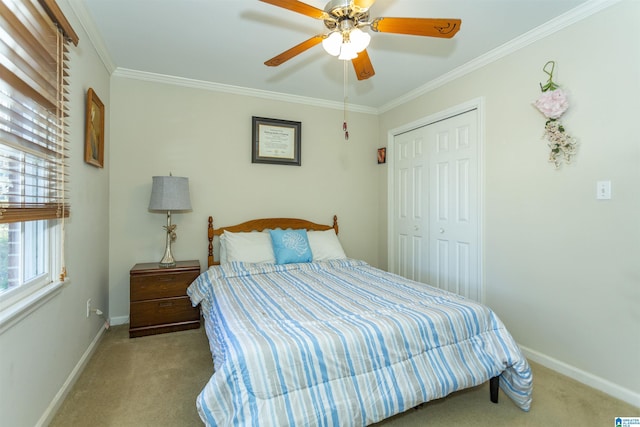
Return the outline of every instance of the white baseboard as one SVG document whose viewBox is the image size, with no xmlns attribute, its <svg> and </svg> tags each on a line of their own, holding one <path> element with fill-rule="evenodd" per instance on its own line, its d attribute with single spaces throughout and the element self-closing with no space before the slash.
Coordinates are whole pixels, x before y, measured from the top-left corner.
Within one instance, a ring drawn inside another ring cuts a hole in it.
<svg viewBox="0 0 640 427">
<path fill-rule="evenodd" d="M 527 358 L 546 367 L 573 379 L 632 405 L 640 408 L 640 393 L 628 389 L 602 378 L 581 370 L 556 359 L 523 346 L 520 347 L 523 353 Z"/>
<path fill-rule="evenodd" d="M 103 325 L 99 330 L 97 334 L 74 368 L 69 375 L 67 379 L 49 405 L 38 421 L 35 427 L 48 426 L 51 422 L 57 411 L 84 369 L 97 347 L 106 329 Z"/>
<path fill-rule="evenodd" d="M 110 317 L 110 324 L 114 326 L 119 325 L 125 324 L 129 323 L 129 316 L 120 316 L 116 317 Z"/>
</svg>

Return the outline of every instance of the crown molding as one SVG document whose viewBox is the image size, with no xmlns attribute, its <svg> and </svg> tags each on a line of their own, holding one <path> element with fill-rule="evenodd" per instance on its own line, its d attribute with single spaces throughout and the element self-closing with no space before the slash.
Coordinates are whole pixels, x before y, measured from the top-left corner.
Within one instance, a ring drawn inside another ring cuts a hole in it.
<svg viewBox="0 0 640 427">
<path fill-rule="evenodd" d="M 173 76 L 128 69 L 116 66 L 91 16 L 82 0 L 68 0 L 69 5 L 108 72 L 112 76 L 136 79 L 145 81 L 168 84 L 213 91 L 256 97 L 266 99 L 302 104 L 340 110 L 344 110 L 345 106 L 343 102 L 331 101 L 282 93 L 248 88 Z M 346 108 L 351 112 L 378 115 L 378 108 L 352 104 L 346 104 Z"/>
<path fill-rule="evenodd" d="M 116 66 L 111 57 L 98 30 L 85 5 L 84 1 L 78 0 L 68 0 L 69 5 L 98 55 L 103 64 L 110 75 L 116 70 Z"/>
<path fill-rule="evenodd" d="M 346 104 L 347 109 L 352 112 L 377 115 L 388 111 L 483 67 L 590 16 L 621 1 L 622 0 L 589 0 L 581 5 L 510 41 L 423 85 L 408 93 L 389 102 L 378 108 L 352 104 Z M 234 94 L 340 110 L 345 108 L 345 103 L 288 94 L 184 78 L 117 67 L 112 60 L 99 32 L 86 8 L 82 0 L 68 0 L 69 4 L 109 73 L 114 76 L 200 89 Z"/>
<path fill-rule="evenodd" d="M 591 0 L 586 2 L 510 41 L 484 54 L 449 72 L 378 108 L 380 114 L 388 111 L 472 72 L 502 58 L 563 29 L 621 1 L 622 0 Z"/>
<path fill-rule="evenodd" d="M 111 76 L 141 80 L 150 82 L 167 84 L 203 90 L 213 91 L 254 97 L 272 100 L 287 102 L 340 110 L 345 109 L 345 104 L 341 102 L 330 101 L 316 98 L 306 97 L 282 93 L 249 88 L 218 83 L 192 79 L 128 69 L 118 67 Z M 347 104 L 346 107 L 350 112 L 378 115 L 378 109 L 376 108 L 352 104 Z"/>
</svg>

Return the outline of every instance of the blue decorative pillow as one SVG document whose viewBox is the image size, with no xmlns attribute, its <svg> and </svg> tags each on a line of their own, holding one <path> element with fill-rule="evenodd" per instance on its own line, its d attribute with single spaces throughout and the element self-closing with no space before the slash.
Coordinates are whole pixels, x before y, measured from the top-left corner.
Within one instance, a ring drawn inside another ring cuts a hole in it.
<svg viewBox="0 0 640 427">
<path fill-rule="evenodd" d="M 270 230 L 273 250 L 277 264 L 299 263 L 312 261 L 312 253 L 309 244 L 306 229 L 298 229 L 297 230 L 289 229 L 285 230 L 277 229 L 275 230 Z"/>
</svg>

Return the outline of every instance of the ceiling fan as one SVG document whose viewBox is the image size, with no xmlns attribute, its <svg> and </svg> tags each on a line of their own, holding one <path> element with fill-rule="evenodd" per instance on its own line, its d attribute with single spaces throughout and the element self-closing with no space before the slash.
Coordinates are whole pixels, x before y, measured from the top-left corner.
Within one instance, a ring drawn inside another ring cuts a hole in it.
<svg viewBox="0 0 640 427">
<path fill-rule="evenodd" d="M 266 66 L 277 66 L 321 43 L 327 52 L 344 60 L 351 60 L 355 70 L 358 80 L 365 80 L 376 74 L 366 50 L 371 36 L 360 29 L 368 26 L 375 32 L 390 33 L 445 38 L 451 38 L 459 31 L 461 24 L 461 19 L 413 18 L 391 18 L 381 17 L 370 20 L 369 11 L 375 0 L 331 0 L 322 10 L 298 0 L 259 0 L 266 3 L 296 12 L 323 21 L 328 33 L 314 36 L 265 62 Z"/>
</svg>

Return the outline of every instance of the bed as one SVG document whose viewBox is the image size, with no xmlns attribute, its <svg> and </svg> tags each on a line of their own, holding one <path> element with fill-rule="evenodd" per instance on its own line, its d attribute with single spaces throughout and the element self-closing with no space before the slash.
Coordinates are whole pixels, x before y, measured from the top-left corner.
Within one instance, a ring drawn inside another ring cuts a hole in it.
<svg viewBox="0 0 640 427">
<path fill-rule="evenodd" d="M 194 306 L 200 304 L 216 370 L 196 401 L 200 417 L 207 426 L 253 425 L 258 426 L 365 426 L 456 391 L 490 382 L 490 399 L 497 403 L 498 387 L 525 412 L 531 406 L 532 376 L 530 368 L 517 345 L 496 314 L 486 306 L 451 293 L 377 269 L 360 260 L 347 258 L 339 242 L 337 217 L 330 226 L 299 219 L 259 219 L 228 227 L 214 228 L 211 216 L 208 225 L 208 268 L 187 289 Z M 221 243 L 218 258 L 214 260 L 214 241 Z"/>
</svg>

